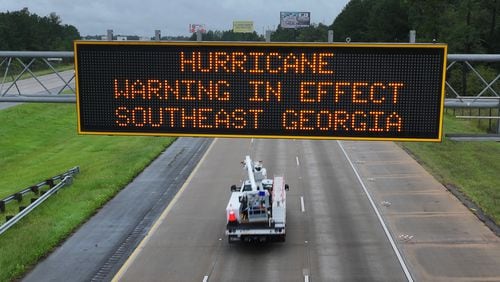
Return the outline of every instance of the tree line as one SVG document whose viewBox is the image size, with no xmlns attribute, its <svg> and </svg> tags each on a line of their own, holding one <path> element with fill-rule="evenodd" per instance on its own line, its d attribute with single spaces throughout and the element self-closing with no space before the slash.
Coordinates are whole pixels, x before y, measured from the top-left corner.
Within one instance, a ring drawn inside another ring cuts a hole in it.
<svg viewBox="0 0 500 282">
<path fill-rule="evenodd" d="M 409 30 L 416 30 L 417 36 L 417 42 L 442 42 L 448 44 L 450 53 L 500 53 L 500 23 L 498 19 L 498 14 L 500 10 L 500 0 L 351 0 L 336 18 L 331 26 L 340 40 L 350 36 L 353 42 L 363 41 L 368 42 L 374 41 L 391 42 L 409 42 Z"/>
<path fill-rule="evenodd" d="M 500 22 L 498 15 L 500 8 L 500 0 L 350 0 L 331 25 L 319 23 L 305 28 L 292 29 L 279 27 L 271 34 L 271 41 L 278 42 L 326 42 L 328 30 L 334 30 L 334 40 L 338 42 L 344 42 L 348 36 L 352 42 L 409 42 L 409 30 L 416 30 L 417 42 L 441 42 L 449 44 L 449 53 L 500 53 Z M 208 31 L 202 38 L 207 41 L 263 41 L 265 37 L 252 33 L 235 33 L 231 31 Z M 197 40 L 194 33 L 189 40 Z"/>
<path fill-rule="evenodd" d="M 80 39 L 80 34 L 76 27 L 61 23 L 61 18 L 54 13 L 42 17 L 30 12 L 27 7 L 18 11 L 0 12 L 0 50 L 19 51 L 69 51 L 73 49 L 73 40 Z"/>
<path fill-rule="evenodd" d="M 449 44 L 449 53 L 500 53 L 500 22 L 497 17 L 500 10 L 500 0 L 351 0 L 346 5 L 331 25 L 322 24 L 313 24 L 309 27 L 296 29 L 284 29 L 279 26 L 271 35 L 271 41 L 280 42 L 327 42 L 327 30 L 334 30 L 335 41 L 343 43 L 348 36 L 354 42 L 409 42 L 409 30 L 417 30 L 417 42 L 443 42 Z M 28 7 L 19 11 L 5 12 L 0 12 L 0 50 L 72 50 L 72 40 L 81 38 L 77 28 L 71 25 L 63 25 L 59 16 L 54 13 L 43 17 L 29 12 Z M 207 41 L 265 41 L 264 36 L 256 33 L 235 33 L 231 30 L 223 31 L 215 31 L 209 30 L 202 38 Z M 189 37 L 182 37 L 178 39 L 196 40 L 196 33 Z"/>
</svg>

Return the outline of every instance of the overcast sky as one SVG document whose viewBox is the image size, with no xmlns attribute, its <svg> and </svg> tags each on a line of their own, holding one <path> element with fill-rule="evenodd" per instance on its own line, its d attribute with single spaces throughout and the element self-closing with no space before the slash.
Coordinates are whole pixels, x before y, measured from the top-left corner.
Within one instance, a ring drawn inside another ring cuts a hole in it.
<svg viewBox="0 0 500 282">
<path fill-rule="evenodd" d="M 216 30 L 231 30 L 233 20 L 253 20 L 255 30 L 260 34 L 267 28 L 274 29 L 279 23 L 280 11 L 288 11 L 311 12 L 311 22 L 330 25 L 349 0 L 219 0 L 215 1 L 205 0 L 154 0 L 150 1 L 130 0 L 0 0 L 0 12 L 13 11 L 28 7 L 29 11 L 44 17 L 53 12 L 60 16 L 63 24 L 74 25 L 80 32 L 82 36 L 87 35 L 106 34 L 106 29 L 113 29 L 115 35 L 121 34 L 125 35 L 154 36 L 154 30 L 159 29 L 162 35 L 189 35 L 189 24 L 205 24 L 207 29 Z"/>
</svg>

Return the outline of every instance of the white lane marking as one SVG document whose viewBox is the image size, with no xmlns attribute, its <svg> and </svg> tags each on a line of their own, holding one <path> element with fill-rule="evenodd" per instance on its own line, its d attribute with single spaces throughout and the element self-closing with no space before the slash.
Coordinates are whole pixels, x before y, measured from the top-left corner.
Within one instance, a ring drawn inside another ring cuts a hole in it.
<svg viewBox="0 0 500 282">
<path fill-rule="evenodd" d="M 208 282 L 208 278 L 210 278 L 208 276 L 204 276 L 203 282 Z"/>
<path fill-rule="evenodd" d="M 296 160 L 297 166 L 300 166 L 300 162 L 299 161 L 298 156 L 296 156 Z"/>
<path fill-rule="evenodd" d="M 309 277 L 310 276 L 306 275 L 304 277 L 304 282 L 309 282 Z"/>
<path fill-rule="evenodd" d="M 301 211 L 304 212 L 305 212 L 305 209 L 304 200 L 303 196 L 300 197 L 301 205 Z"/>
<path fill-rule="evenodd" d="M 413 282 L 414 281 L 395 243 L 385 223 L 372 198 L 360 176 L 357 170 L 344 148 L 341 142 L 337 140 L 337 142 L 349 163 L 355 174 L 364 191 L 368 198 L 370 203 L 376 214 L 378 219 L 382 226 L 387 238 L 390 242 L 392 248 L 395 253 L 408 281 Z"/>
<path fill-rule="evenodd" d="M 156 231 L 169 213 L 173 206 L 178 200 L 178 199 L 183 192 L 191 181 L 192 179 L 218 139 L 216 138 L 207 149 L 204 154 L 200 160 L 177 193 L 149 231 L 133 252 L 115 275 L 111 281 L 116 282 L 120 280 L 142 250 L 151 237 Z"/>
<path fill-rule="evenodd" d="M 254 138 L 252 138 L 251 141 L 252 144 L 254 142 Z"/>
</svg>

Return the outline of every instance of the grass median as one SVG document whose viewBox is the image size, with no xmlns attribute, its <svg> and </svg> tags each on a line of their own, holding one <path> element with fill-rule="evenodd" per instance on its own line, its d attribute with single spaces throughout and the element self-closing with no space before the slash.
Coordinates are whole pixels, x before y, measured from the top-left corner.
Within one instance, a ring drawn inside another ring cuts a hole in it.
<svg viewBox="0 0 500 282">
<path fill-rule="evenodd" d="M 17 278 L 54 248 L 139 173 L 162 151 L 175 139 L 159 137 L 138 137 L 77 135 L 76 130 L 76 116 L 75 105 L 51 104 L 24 104 L 0 111 L 0 199 L 38 182 L 63 172 L 75 166 L 80 166 L 80 171 L 71 186 L 64 188 L 56 195 L 50 198 L 8 231 L 0 236 L 0 281 L 8 281 Z M 5 213 L 0 213 L 0 224 L 5 221 Z"/>
<path fill-rule="evenodd" d="M 440 181 L 445 184 L 450 184 L 456 187 L 471 200 L 479 206 L 490 217 L 498 224 L 500 224 L 500 178 L 497 176 L 500 171 L 500 142 L 462 142 L 452 141 L 445 137 L 442 143 L 421 143 L 413 142 L 401 143 L 401 145 L 407 149 Z M 477 127 L 477 122 L 466 120 L 459 120 L 450 115 L 445 115 L 444 126 L 445 133 L 485 133 Z"/>
</svg>

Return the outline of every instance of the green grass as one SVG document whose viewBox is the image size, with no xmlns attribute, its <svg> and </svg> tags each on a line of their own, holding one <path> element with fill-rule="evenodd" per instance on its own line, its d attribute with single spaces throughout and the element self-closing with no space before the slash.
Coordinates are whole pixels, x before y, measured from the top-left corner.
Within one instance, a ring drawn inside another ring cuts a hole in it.
<svg viewBox="0 0 500 282">
<path fill-rule="evenodd" d="M 498 225 L 500 222 L 500 177 L 497 176 L 500 172 L 500 142 L 457 142 L 444 138 L 443 143 L 422 143 L 410 142 L 400 144 L 412 152 L 421 163 L 436 177 L 444 184 L 451 184 L 457 187 L 470 199 L 482 208 L 484 212 L 492 218 Z M 472 121 L 457 119 L 450 115 L 445 115 L 444 126 L 445 133 L 485 133 L 481 129 L 477 128 L 477 123 Z"/>
<path fill-rule="evenodd" d="M 459 130 L 464 129 L 471 130 L 474 132 L 479 132 L 483 133 L 488 132 L 494 132 L 498 127 L 498 120 L 480 119 L 459 119 L 455 120 L 450 120 L 447 124 L 458 128 L 451 128 L 451 130 Z M 499 109 L 492 109 L 470 108 L 460 108 L 456 109 L 447 109 L 446 112 L 455 116 L 499 116 Z M 456 133 L 464 133 L 459 131 Z"/>
<path fill-rule="evenodd" d="M 7 232 L 0 236 L 0 281 L 6 281 L 18 278 L 28 269 L 55 247 L 130 181 L 175 139 L 159 137 L 137 137 L 77 135 L 75 106 L 60 104 L 25 104 L 0 111 L 0 198 L 4 197 L 45 179 L 63 172 L 75 166 L 80 166 L 80 172 L 76 177 L 72 185 L 63 189 L 44 203 Z M 4 222 L 5 214 L 0 214 L 0 223 Z M 9 210 L 13 209 L 8 203 Z"/>
</svg>

